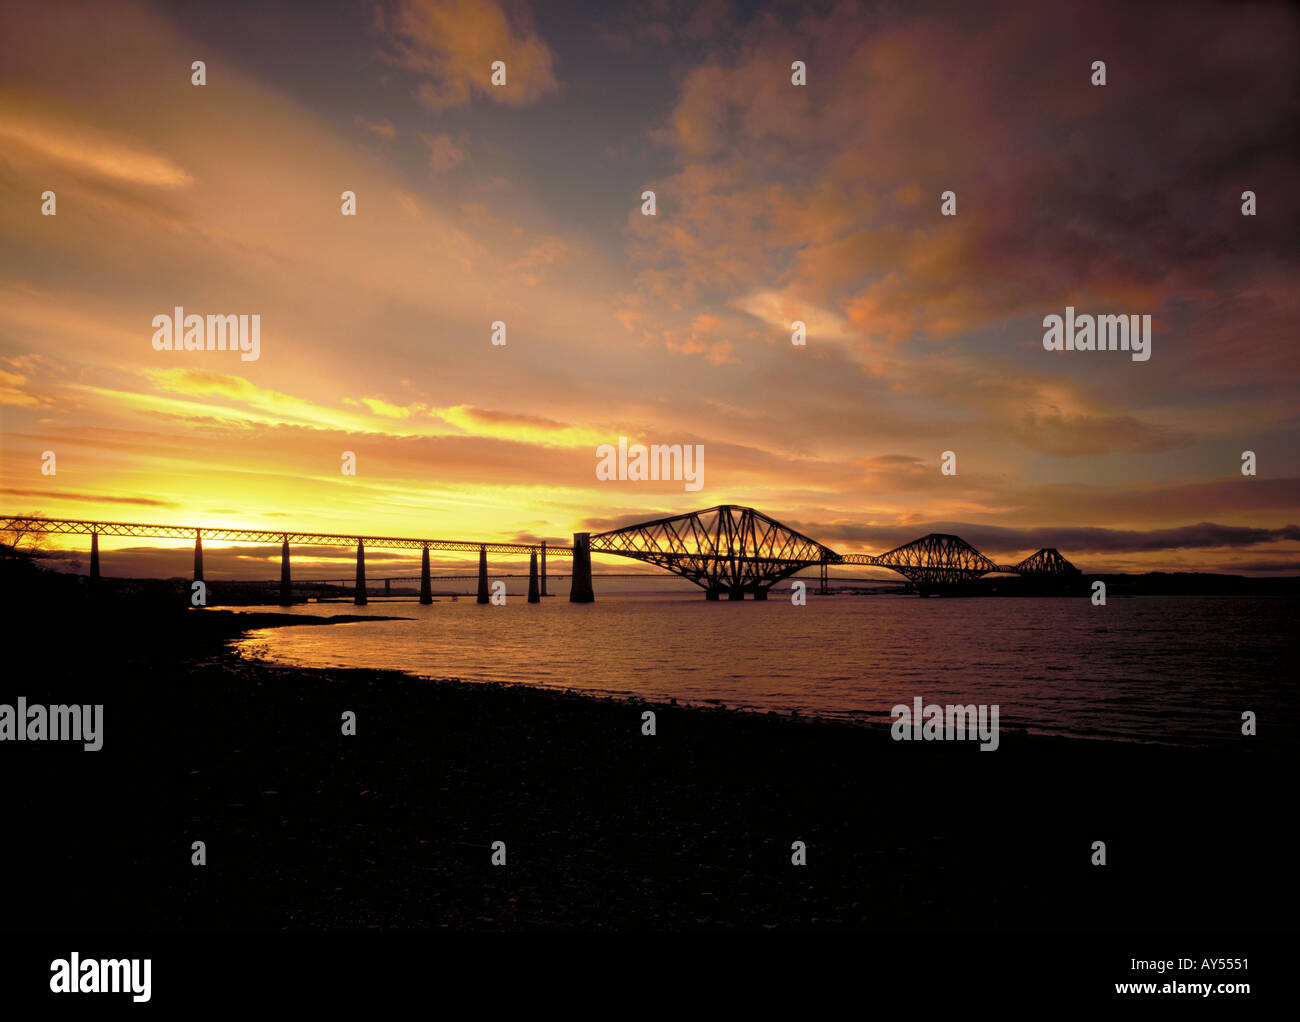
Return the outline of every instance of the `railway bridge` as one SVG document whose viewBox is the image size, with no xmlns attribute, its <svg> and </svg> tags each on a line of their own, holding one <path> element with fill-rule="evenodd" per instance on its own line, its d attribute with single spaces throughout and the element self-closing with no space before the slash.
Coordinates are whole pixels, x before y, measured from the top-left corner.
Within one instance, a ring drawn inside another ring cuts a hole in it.
<svg viewBox="0 0 1300 1022">
<path fill-rule="evenodd" d="M 1080 572 L 1054 548 L 1044 548 L 1013 565 L 998 565 L 956 535 L 931 533 L 882 554 L 838 552 L 752 508 L 728 504 L 635 524 L 597 534 L 575 533 L 572 545 L 401 537 L 63 519 L 22 516 L 0 517 L 0 531 L 16 543 L 26 535 L 85 536 L 90 539 L 90 579 L 100 578 L 99 536 L 194 540 L 194 580 L 203 581 L 203 541 L 281 545 L 280 603 L 293 603 L 290 544 L 356 547 L 354 603 L 367 603 L 365 552 L 367 548 L 422 550 L 420 603 L 432 603 L 429 551 L 478 552 L 478 603 L 489 603 L 487 560 L 489 554 L 528 555 L 530 563 L 528 602 L 534 603 L 547 594 L 546 557 L 572 558 L 570 602 L 593 602 L 591 554 L 617 555 L 651 564 L 690 580 L 704 591 L 707 599 L 766 599 L 772 586 L 804 569 L 819 567 L 822 593 L 828 591 L 828 567 L 835 565 L 865 565 L 888 568 L 900 574 L 922 593 L 952 591 L 994 572 L 1041 579 L 1070 580 Z"/>
</svg>

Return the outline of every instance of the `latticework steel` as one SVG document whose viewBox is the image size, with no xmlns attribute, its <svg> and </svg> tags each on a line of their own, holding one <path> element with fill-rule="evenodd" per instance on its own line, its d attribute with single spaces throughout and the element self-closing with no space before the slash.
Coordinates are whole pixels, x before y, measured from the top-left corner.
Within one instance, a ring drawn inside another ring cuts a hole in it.
<svg viewBox="0 0 1300 1022">
<path fill-rule="evenodd" d="M 1079 569 L 1061 555 L 1056 548 L 1044 548 L 1015 565 L 1013 569 L 1017 574 L 1026 575 L 1070 576 L 1080 574 Z"/>
<path fill-rule="evenodd" d="M 591 536 L 590 551 L 615 554 L 654 564 L 691 580 L 709 592 L 766 592 L 773 584 L 809 566 L 838 560 L 835 552 L 754 509 L 732 505 L 721 506 L 647 522 Z"/>
<path fill-rule="evenodd" d="M 927 535 L 876 557 L 875 564 L 893 569 L 917 585 L 947 585 L 972 581 L 985 574 L 1000 570 L 997 565 L 963 540 L 953 534 L 935 534 Z"/>
<path fill-rule="evenodd" d="M 17 534 L 91 535 L 194 540 L 198 536 L 207 541 L 266 543 L 302 543 L 331 546 L 353 546 L 360 540 L 366 548 L 413 549 L 474 552 L 485 549 L 490 553 L 526 554 L 540 549 L 540 544 L 530 544 L 371 536 L 352 534 L 326 534 L 294 531 L 254 530 L 207 526 L 184 526 L 87 520 L 68 520 L 27 517 L 0 517 L 0 533 Z M 571 556 L 571 547 L 546 545 L 546 554 L 560 557 Z"/>
<path fill-rule="evenodd" d="M 1076 576 L 1080 571 L 1054 548 L 1044 548 L 1013 566 L 998 565 L 954 534 L 930 534 L 882 554 L 840 554 L 750 507 L 722 505 L 708 509 L 636 524 L 589 537 L 592 553 L 615 554 L 653 564 L 689 579 L 710 593 L 765 593 L 774 583 L 813 565 L 871 565 L 895 570 L 921 589 L 965 584 L 994 571 L 1041 578 Z M 541 550 L 541 544 L 513 543 L 262 530 L 13 516 L 0 518 L 0 532 L 14 536 L 30 533 L 58 535 L 107 536 L 258 543 L 302 543 L 332 546 L 407 549 L 523 554 Z M 572 547 L 547 545 L 543 550 L 553 557 L 572 557 Z"/>
</svg>

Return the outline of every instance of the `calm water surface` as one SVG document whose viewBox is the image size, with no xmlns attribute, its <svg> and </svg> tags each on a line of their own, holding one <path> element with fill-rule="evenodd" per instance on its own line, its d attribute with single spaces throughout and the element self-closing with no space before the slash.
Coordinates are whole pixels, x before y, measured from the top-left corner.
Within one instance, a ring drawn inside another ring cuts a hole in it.
<svg viewBox="0 0 1300 1022">
<path fill-rule="evenodd" d="M 361 609 L 344 602 L 293 607 L 292 614 L 400 615 L 411 620 L 260 630 L 237 644 L 242 653 L 296 666 L 388 668 L 425 676 L 522 683 L 545 687 L 861 719 L 887 719 L 891 707 L 920 696 L 928 703 L 997 703 L 1002 727 L 1078 737 L 1197 745 L 1238 738 L 1242 710 L 1255 710 L 1263 727 L 1296 728 L 1294 684 L 1296 600 L 1272 597 L 1114 597 L 1105 608 L 1093 607 L 1087 598 L 920 598 L 898 595 L 809 597 L 807 606 L 793 606 L 787 597 L 766 602 L 706 602 L 695 592 L 659 592 L 598 592 L 596 604 L 574 606 L 562 595 L 532 606 L 513 593 L 503 608 L 443 597 L 432 605 L 376 601 Z"/>
</svg>

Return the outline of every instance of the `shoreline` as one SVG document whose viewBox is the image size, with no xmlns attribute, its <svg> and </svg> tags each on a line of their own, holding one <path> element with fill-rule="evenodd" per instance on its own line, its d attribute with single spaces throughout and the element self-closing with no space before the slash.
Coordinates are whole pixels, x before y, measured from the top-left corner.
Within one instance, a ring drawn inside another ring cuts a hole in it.
<svg viewBox="0 0 1300 1022">
<path fill-rule="evenodd" d="M 1287 777 L 1287 750 L 1266 740 L 1218 749 L 1151 747 L 1007 733 L 993 755 L 971 742 L 893 742 L 884 727 L 767 712 L 630 700 L 515 684 L 428 678 L 391 670 L 285 667 L 235 655 L 229 642 L 253 628 L 309 623 L 302 617 L 209 609 L 168 613 L 121 606 L 83 623 L 88 640 L 61 644 L 58 664 L 14 693 L 71 702 L 80 691 L 106 704 L 105 747 L 93 754 L 62 748 L 27 749 L 12 812 L 24 822 L 21 841 L 6 842 L 0 865 L 29 880 L 14 900 L 5 928 L 276 932 L 283 930 L 723 930 L 1144 929 L 1157 919 L 1167 928 L 1273 929 L 1290 925 L 1287 898 L 1242 899 L 1237 883 L 1209 883 L 1206 875 L 1267 880 L 1286 876 L 1287 825 L 1265 780 Z M 1113 865 L 1091 866 L 1091 842 L 1106 840 Z M 1250 822 L 1251 842 L 1240 842 L 1224 814 Z M 206 864 L 190 862 L 195 840 L 205 842 Z M 491 864 L 496 841 L 505 843 L 506 865 Z M 63 624 L 41 619 L 31 629 L 58 633 Z M 655 735 L 643 734 L 645 711 L 655 712 Z M 342 734 L 346 713 L 355 713 L 355 735 Z M 794 864 L 800 841 L 807 865 Z"/>
<path fill-rule="evenodd" d="M 407 678 L 427 681 L 528 688 L 543 692 L 559 692 L 587 699 L 622 702 L 632 705 L 654 708 L 659 706 L 706 711 L 716 711 L 796 721 L 842 725 L 887 736 L 892 723 L 891 714 L 884 710 L 863 710 L 827 711 L 802 707 L 786 711 L 732 703 L 714 699 L 685 700 L 665 694 L 643 695 L 623 690 L 574 689 L 570 687 L 500 679 L 464 679 L 460 677 L 418 673 L 400 668 L 385 669 L 355 666 L 315 667 L 311 664 L 280 661 L 268 656 L 243 657 L 235 644 L 261 628 L 354 623 L 365 621 L 412 620 L 408 617 L 368 615 L 333 615 L 328 617 L 261 612 L 243 612 L 231 609 L 216 608 L 229 616 L 227 649 L 242 660 L 271 667 L 344 672 L 351 671 L 377 671 Z M 1042 743 L 1046 748 L 1062 742 L 1083 746 L 1106 746 L 1186 750 L 1234 747 L 1241 744 L 1231 738 L 1214 741 L 1145 741 L 1105 734 L 1048 734 L 1015 723 L 1000 725 L 999 732 L 1002 741 L 1009 737 L 1018 743 Z M 268 619 L 263 623 L 250 624 L 241 628 L 238 620 L 249 618 Z M 202 613 L 215 613 L 212 608 Z"/>
</svg>

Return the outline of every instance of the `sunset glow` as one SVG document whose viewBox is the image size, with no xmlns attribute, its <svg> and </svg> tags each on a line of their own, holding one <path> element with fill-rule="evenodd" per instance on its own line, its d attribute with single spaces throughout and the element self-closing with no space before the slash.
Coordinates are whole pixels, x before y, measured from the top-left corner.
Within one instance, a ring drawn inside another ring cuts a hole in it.
<svg viewBox="0 0 1300 1022">
<path fill-rule="evenodd" d="M 1167 7 L 1161 52 L 1132 54 L 1103 11 L 1078 24 L 1018 18 L 1014 6 L 977 23 L 834 12 L 758 18 L 719 35 L 727 4 L 704 5 L 689 19 L 667 3 L 601 23 L 556 6 L 404 3 L 324 13 L 299 48 L 274 50 L 205 9 L 173 14 L 142 5 L 7 3 L 0 38 L 0 405 L 6 514 L 567 543 L 572 534 L 728 502 L 757 507 L 839 550 L 879 552 L 929 531 L 956 532 L 993 557 L 1053 546 L 1097 571 L 1194 570 L 1276 575 L 1299 570 L 1295 334 L 1295 186 L 1276 147 L 1296 88 L 1295 21 L 1279 9 Z M 1042 318 L 1065 309 L 1152 315 L 1153 357 L 1044 351 Z M 700 494 L 672 482 L 598 481 L 595 449 L 618 440 L 704 445 L 708 471 Z M 261 357 L 243 362 L 236 351 L 154 351 L 150 320 L 178 305 L 199 314 L 261 315 Z M 1214 76 L 1248 83 L 1173 116 L 1164 98 Z M 1105 89 L 1079 90 L 1076 79 L 1100 47 L 1125 75 Z M 782 88 L 793 44 L 812 69 L 807 89 Z M 493 90 L 479 72 L 499 54 L 510 66 L 509 85 Z M 118 559 L 113 571 L 143 574 L 161 561 Z M 945 189 L 961 197 L 956 217 L 938 215 Z M 1239 194 L 1259 195 L 1259 216 L 1242 217 Z M 657 192 L 657 216 L 640 215 L 642 190 Z M 188 67 L 204 59 L 209 84 L 194 88 Z M 957 452 L 959 473 L 940 475 L 942 451 Z M 807 323 L 807 346 L 791 345 L 791 321 Z M 1027 53 L 1047 66 L 1021 86 Z M 1257 452 L 1258 476 L 1241 475 L 1244 450 Z M 344 190 L 356 193 L 357 216 L 339 215 Z M 57 193 L 57 216 L 41 215 L 43 191 Z M 57 475 L 41 475 L 43 451 L 57 453 Z M 339 472 L 344 451 L 357 454 L 355 477 Z M 493 322 L 508 324 L 507 344 L 490 343 Z"/>
</svg>

